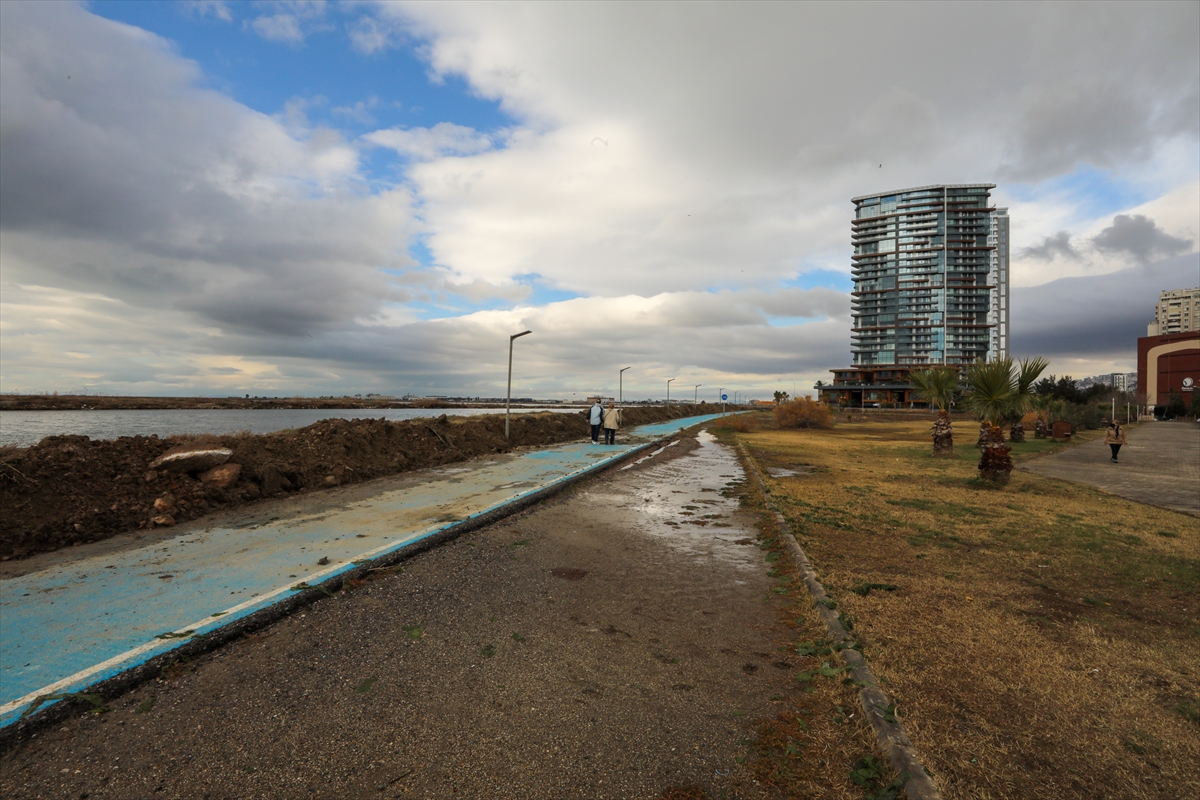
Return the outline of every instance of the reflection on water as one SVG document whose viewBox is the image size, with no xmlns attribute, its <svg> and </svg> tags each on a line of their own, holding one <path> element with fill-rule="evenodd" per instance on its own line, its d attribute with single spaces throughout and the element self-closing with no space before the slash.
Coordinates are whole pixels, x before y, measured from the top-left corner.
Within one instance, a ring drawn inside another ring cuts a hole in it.
<svg viewBox="0 0 1200 800">
<path fill-rule="evenodd" d="M 639 527 L 646 533 L 667 542 L 672 548 L 698 558 L 714 558 L 743 570 L 760 569 L 761 555 L 753 545 L 756 532 L 735 515 L 739 508 L 738 501 L 723 494 L 732 482 L 742 476 L 742 468 L 733 452 L 719 444 L 706 430 L 696 436 L 701 447 L 683 456 L 649 466 L 641 474 L 645 480 L 638 491 L 641 501 L 635 509 L 647 523 Z"/>
<path fill-rule="evenodd" d="M 504 413 L 503 409 L 455 409 L 186 409 L 94 410 L 0 411 L 0 446 L 30 446 L 51 435 L 84 435 L 94 439 L 110 439 L 136 435 L 165 437 L 180 434 L 210 434 L 221 435 L 244 432 L 260 434 L 304 427 L 329 418 L 405 420 L 421 417 L 456 416 Z M 581 409 L 557 407 L 521 408 L 520 412 L 549 411 L 564 413 L 580 413 Z"/>
</svg>

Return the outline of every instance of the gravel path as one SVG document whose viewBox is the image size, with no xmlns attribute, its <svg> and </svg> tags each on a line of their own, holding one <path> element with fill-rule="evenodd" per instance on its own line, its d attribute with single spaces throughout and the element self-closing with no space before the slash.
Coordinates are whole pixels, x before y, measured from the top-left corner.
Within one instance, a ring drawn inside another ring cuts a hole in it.
<svg viewBox="0 0 1200 800">
<path fill-rule="evenodd" d="M 700 785 L 714 797 L 759 797 L 761 793 L 738 763 L 753 719 L 771 715 L 797 691 L 784 648 L 790 635 L 778 624 L 762 554 L 752 543 L 755 521 L 721 490 L 743 474 L 733 454 L 702 432 L 631 468 L 616 470 L 518 516 L 411 559 L 398 574 L 387 573 L 166 675 L 111 703 L 111 713 L 83 715 L 16 747 L 0 760 L 0 795 L 13 798 L 315 798 L 376 797 L 657 798 L 671 787 Z"/>
</svg>

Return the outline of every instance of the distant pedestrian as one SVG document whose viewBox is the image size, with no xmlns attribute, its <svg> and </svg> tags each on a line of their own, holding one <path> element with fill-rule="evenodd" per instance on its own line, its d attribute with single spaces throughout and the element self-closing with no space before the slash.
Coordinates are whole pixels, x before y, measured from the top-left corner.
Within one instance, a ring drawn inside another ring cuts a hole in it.
<svg viewBox="0 0 1200 800">
<path fill-rule="evenodd" d="M 1118 463 L 1118 453 L 1122 445 L 1127 443 L 1126 433 L 1124 428 L 1115 420 L 1111 420 L 1104 434 L 1104 443 L 1109 445 L 1111 449 L 1111 463 Z"/>
<path fill-rule="evenodd" d="M 599 436 L 603 420 L 604 408 L 598 399 L 589 411 L 589 423 L 591 427 L 591 439 L 593 444 L 599 445 Z"/>
<path fill-rule="evenodd" d="M 620 411 L 615 407 L 615 403 L 611 402 L 608 407 L 604 412 L 603 417 L 603 425 L 605 436 L 605 443 L 609 445 L 615 445 L 615 440 L 616 432 L 619 427 L 620 417 Z"/>
</svg>

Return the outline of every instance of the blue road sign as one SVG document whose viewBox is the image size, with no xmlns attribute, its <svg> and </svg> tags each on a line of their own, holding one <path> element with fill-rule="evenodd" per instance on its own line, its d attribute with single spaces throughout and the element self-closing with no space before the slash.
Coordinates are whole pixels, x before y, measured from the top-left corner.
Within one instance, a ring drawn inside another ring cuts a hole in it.
<svg viewBox="0 0 1200 800">
<path fill-rule="evenodd" d="M 728 395 L 726 394 L 722 394 L 720 398 L 724 401 L 728 399 Z"/>
</svg>

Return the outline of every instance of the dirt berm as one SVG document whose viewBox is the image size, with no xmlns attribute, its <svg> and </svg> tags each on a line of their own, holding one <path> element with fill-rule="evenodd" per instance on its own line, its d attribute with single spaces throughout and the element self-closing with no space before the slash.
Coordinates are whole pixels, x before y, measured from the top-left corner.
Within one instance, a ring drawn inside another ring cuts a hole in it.
<svg viewBox="0 0 1200 800">
<path fill-rule="evenodd" d="M 51 436 L 30 448 L 0 448 L 0 561 L 108 538 L 122 532 L 156 526 L 154 519 L 170 524 L 195 519 L 216 510 L 236 506 L 283 493 L 311 491 L 522 448 L 583 439 L 589 431 L 583 414 L 545 412 L 512 416 L 510 440 L 504 440 L 504 415 L 418 419 L 395 422 L 370 419 L 328 419 L 301 429 L 264 435 L 239 434 L 223 436 L 125 437 L 114 440 L 93 440 L 85 436 Z M 236 481 L 225 488 L 199 480 L 198 473 L 173 473 L 149 469 L 155 459 L 176 447 L 195 444 L 232 449 L 228 463 L 241 466 Z M 697 413 L 695 408 L 635 407 L 624 409 L 624 426 L 634 426 Z"/>
</svg>

